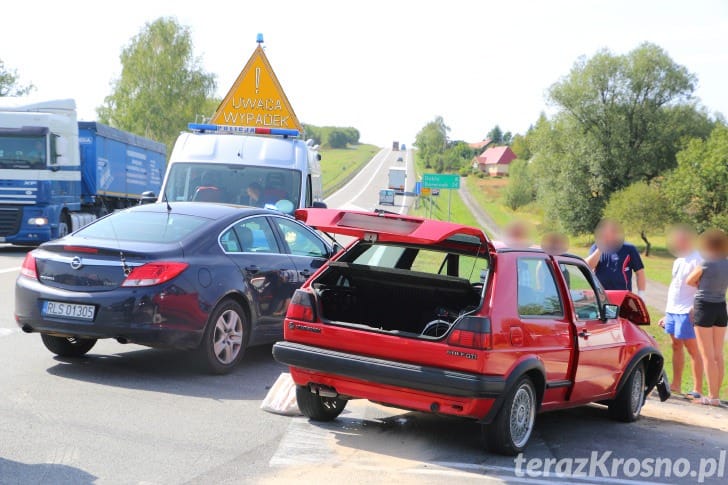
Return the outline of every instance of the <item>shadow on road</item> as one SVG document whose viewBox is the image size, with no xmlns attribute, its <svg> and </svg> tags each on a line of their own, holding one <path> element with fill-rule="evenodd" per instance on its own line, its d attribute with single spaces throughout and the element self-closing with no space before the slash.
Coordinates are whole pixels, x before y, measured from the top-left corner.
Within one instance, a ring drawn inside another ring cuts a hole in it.
<svg viewBox="0 0 728 485">
<path fill-rule="evenodd" d="M 696 466 L 703 457 L 718 459 L 728 443 L 728 434 L 709 428 L 679 423 L 668 420 L 643 417 L 635 423 L 618 423 L 608 418 L 606 408 L 594 405 L 539 415 L 531 441 L 524 454 L 525 458 L 589 458 L 592 452 L 601 453 L 611 452 L 610 456 L 625 459 L 634 457 L 638 459 L 659 457 L 684 458 Z M 424 463 L 478 473 L 485 473 L 489 467 L 505 467 L 506 472 L 514 466 L 513 458 L 490 454 L 485 451 L 479 425 L 475 422 L 412 412 L 405 412 L 394 416 L 360 420 L 344 414 L 332 423 L 321 424 L 309 423 L 332 433 L 340 456 L 356 455 L 361 461 L 390 458 L 409 462 Z"/>
<path fill-rule="evenodd" d="M 66 465 L 46 463 L 28 464 L 10 460 L 0 457 L 0 483 L 4 484 L 21 483 L 48 484 L 58 485 L 63 484 L 83 485 L 95 483 L 96 477 L 78 468 Z"/>
<path fill-rule="evenodd" d="M 271 345 L 249 348 L 242 361 L 230 374 L 221 376 L 207 374 L 197 361 L 197 356 L 191 352 L 154 349 L 143 349 L 109 355 L 90 354 L 82 358 L 68 358 L 54 357 L 57 363 L 47 369 L 48 373 L 59 377 L 107 386 L 189 396 L 202 397 L 224 400 L 263 400 L 269 388 L 285 368 L 274 361 L 271 355 Z"/>
</svg>

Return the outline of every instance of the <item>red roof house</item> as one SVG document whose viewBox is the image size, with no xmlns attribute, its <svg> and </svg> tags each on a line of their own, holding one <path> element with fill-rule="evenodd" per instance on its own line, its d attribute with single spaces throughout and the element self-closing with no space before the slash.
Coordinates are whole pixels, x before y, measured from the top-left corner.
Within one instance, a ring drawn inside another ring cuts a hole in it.
<svg viewBox="0 0 728 485">
<path fill-rule="evenodd" d="M 507 175 L 509 165 L 517 157 L 509 146 L 499 146 L 486 149 L 483 153 L 475 158 L 473 163 L 474 167 L 491 176 Z"/>
</svg>

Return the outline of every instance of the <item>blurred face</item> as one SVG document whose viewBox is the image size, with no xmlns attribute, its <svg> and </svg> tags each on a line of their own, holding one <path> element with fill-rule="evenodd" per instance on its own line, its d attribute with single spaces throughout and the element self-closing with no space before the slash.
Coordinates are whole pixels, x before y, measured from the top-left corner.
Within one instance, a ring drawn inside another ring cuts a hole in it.
<svg viewBox="0 0 728 485">
<path fill-rule="evenodd" d="M 684 256 L 692 251 L 694 247 L 694 237 L 692 233 L 684 229 L 676 229 L 668 234 L 668 249 L 674 256 L 679 257 Z"/>
<path fill-rule="evenodd" d="M 622 246 L 624 239 L 624 235 L 621 226 L 613 222 L 606 222 L 598 229 L 595 236 L 596 236 L 597 245 L 606 249 L 615 250 Z"/>
<path fill-rule="evenodd" d="M 254 200 L 258 200 L 260 196 L 260 195 L 259 191 L 254 188 L 247 188 L 247 194 L 250 199 Z"/>
</svg>

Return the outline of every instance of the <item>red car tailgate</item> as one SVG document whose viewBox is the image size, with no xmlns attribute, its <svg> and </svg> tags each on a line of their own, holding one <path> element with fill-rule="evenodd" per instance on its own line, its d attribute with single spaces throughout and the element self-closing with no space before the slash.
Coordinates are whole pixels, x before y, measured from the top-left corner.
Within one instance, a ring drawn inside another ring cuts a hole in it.
<svg viewBox="0 0 728 485">
<path fill-rule="evenodd" d="M 457 235 L 470 236 L 479 239 L 482 245 L 492 250 L 491 243 L 481 229 L 453 223 L 399 215 L 368 212 L 349 211 L 333 209 L 298 209 L 295 214 L 297 219 L 312 227 L 324 232 L 351 236 L 361 239 L 373 241 L 409 243 L 416 244 L 434 244 L 441 243 Z"/>
</svg>

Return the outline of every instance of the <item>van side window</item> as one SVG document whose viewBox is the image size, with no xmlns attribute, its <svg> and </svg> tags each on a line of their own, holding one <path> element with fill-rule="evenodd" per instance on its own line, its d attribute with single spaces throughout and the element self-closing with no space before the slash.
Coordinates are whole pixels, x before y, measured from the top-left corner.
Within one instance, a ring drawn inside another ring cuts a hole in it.
<svg viewBox="0 0 728 485">
<path fill-rule="evenodd" d="M 551 268 L 546 259 L 540 258 L 519 258 L 517 262 L 517 292 L 518 312 L 521 317 L 560 317 L 564 314 L 561 300 Z"/>
<path fill-rule="evenodd" d="M 306 193 L 306 197 L 305 202 L 306 207 L 312 207 L 313 203 L 312 186 L 312 181 L 310 173 L 307 177 Z"/>
</svg>

